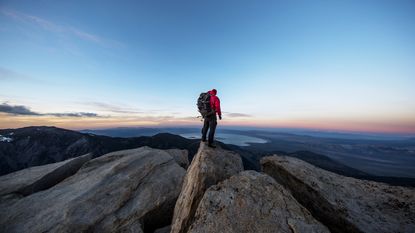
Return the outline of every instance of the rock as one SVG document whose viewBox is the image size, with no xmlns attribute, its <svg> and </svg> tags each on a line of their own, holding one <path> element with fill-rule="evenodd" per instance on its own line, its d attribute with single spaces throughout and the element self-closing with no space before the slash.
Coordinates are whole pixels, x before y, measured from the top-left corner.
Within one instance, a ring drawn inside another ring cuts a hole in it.
<svg viewBox="0 0 415 233">
<path fill-rule="evenodd" d="M 242 232 L 246 233 L 267 232 L 302 232 L 306 233 L 317 232 L 329 232 L 327 228 L 313 218 L 311 214 L 294 199 L 291 194 L 280 185 L 272 178 L 267 175 L 252 171 L 244 171 L 216 185 L 209 188 L 205 193 L 196 212 L 193 223 L 189 229 L 188 233 L 214 233 L 218 232 L 237 233 Z"/>
<path fill-rule="evenodd" d="M 32 184 L 40 180 L 47 175 L 59 169 L 66 169 L 68 164 L 74 164 L 78 165 L 78 169 L 87 161 L 92 157 L 88 154 L 86 155 L 56 163 L 48 164 L 49 165 L 36 166 L 8 174 L 0 177 L 0 195 L 4 195 L 15 192 Z M 80 163 L 75 163 L 76 160 Z"/>
<path fill-rule="evenodd" d="M 158 228 L 170 224 L 176 199 L 179 195 L 185 172 L 166 151 L 146 147 L 110 153 L 85 163 L 78 172 L 49 189 L 31 194 L 17 201 L 5 211 L 0 211 L 0 228 L 2 232 L 135 232 L 146 231 L 151 232 Z"/>
<path fill-rule="evenodd" d="M 187 232 L 188 228 L 192 223 L 193 217 L 200 201 L 206 189 L 231 176 L 238 173 L 243 170 L 243 165 L 240 156 L 234 152 L 229 151 L 219 148 L 213 149 L 208 147 L 205 143 L 201 143 L 199 149 L 187 171 L 184 181 L 183 186 L 176 204 L 172 224 L 172 233 L 183 233 Z"/>
<path fill-rule="evenodd" d="M 166 149 L 168 150 L 164 150 L 171 155 L 179 165 L 185 169 L 187 169 L 189 165 L 188 152 L 187 150 L 173 149 Z"/>
<path fill-rule="evenodd" d="M 415 189 L 396 186 L 392 186 L 381 183 L 356 179 L 335 174 L 318 168 L 296 158 L 279 156 L 264 157 L 261 161 L 263 171 L 271 176 L 277 181 L 289 189 L 297 200 L 313 214 L 317 219 L 328 227 L 333 232 L 373 232 L 378 233 L 385 232 L 414 232 L 415 228 Z"/>
<path fill-rule="evenodd" d="M 171 226 L 170 225 L 162 228 L 160 228 L 154 231 L 154 233 L 170 233 L 171 229 Z"/>
<path fill-rule="evenodd" d="M 68 177 L 76 173 L 86 161 L 89 161 L 92 157 L 91 153 L 86 155 L 56 163 L 41 166 L 37 166 L 22 170 L 2 176 L 0 176 L 0 194 L 1 198 L 0 200 L 3 206 L 7 203 L 4 202 L 8 199 L 20 198 L 53 186 Z"/>
</svg>

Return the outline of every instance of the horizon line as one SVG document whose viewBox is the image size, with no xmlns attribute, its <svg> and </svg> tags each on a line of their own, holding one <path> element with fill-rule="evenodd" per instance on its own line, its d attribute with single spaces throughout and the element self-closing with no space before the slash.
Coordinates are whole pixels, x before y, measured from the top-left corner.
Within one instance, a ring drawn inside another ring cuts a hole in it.
<svg viewBox="0 0 415 233">
<path fill-rule="evenodd" d="M 375 135 L 392 136 L 415 137 L 415 132 L 389 132 L 375 131 L 353 130 L 335 129 L 304 127 L 288 127 L 268 126 L 270 127 L 262 126 L 233 125 L 223 125 L 219 128 L 226 129 L 253 130 L 282 130 L 280 131 L 289 130 L 294 131 L 317 132 L 332 133 L 345 134 L 370 135 L 377 136 Z M 173 128 L 177 129 L 184 128 L 199 128 L 202 126 L 189 124 L 187 125 L 156 125 L 148 126 L 150 125 L 136 126 L 124 126 L 102 127 L 90 127 L 80 128 L 68 127 L 52 125 L 32 125 L 20 127 L 10 128 L 6 128 L 0 127 L 0 130 L 9 130 L 32 127 L 52 127 L 75 131 L 96 130 L 121 129 L 154 129 Z"/>
</svg>

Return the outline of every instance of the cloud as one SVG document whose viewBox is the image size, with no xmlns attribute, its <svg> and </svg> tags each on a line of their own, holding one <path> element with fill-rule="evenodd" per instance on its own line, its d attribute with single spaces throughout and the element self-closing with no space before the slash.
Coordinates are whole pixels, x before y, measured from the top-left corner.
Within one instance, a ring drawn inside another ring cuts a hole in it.
<svg viewBox="0 0 415 233">
<path fill-rule="evenodd" d="M 0 68 L 0 81 L 13 80 L 26 80 L 31 79 L 31 78 L 23 74 L 21 74 L 12 70 L 1 67 Z"/>
<path fill-rule="evenodd" d="M 236 118 L 241 117 L 252 117 L 252 115 L 241 113 L 234 113 L 224 112 L 228 117 L 232 117 Z"/>
<path fill-rule="evenodd" d="M 137 114 L 141 114 L 146 112 L 136 108 L 125 107 L 113 104 L 110 104 L 102 102 L 85 102 L 87 103 L 82 103 L 89 106 L 91 106 L 96 107 L 102 110 L 115 113 Z"/>
<path fill-rule="evenodd" d="M 100 45 L 104 47 L 118 47 L 122 46 L 122 43 L 104 38 L 94 34 L 86 32 L 74 27 L 70 26 L 64 26 L 39 17 L 27 14 L 13 10 L 0 7 L 0 13 L 8 17 L 18 21 L 35 25 L 47 31 L 55 33 L 61 35 L 68 35 L 86 41 L 92 42 L 96 44 Z"/>
<path fill-rule="evenodd" d="M 29 82 L 36 85 L 51 84 L 51 81 L 47 81 L 43 79 L 40 79 L 36 77 L 29 75 L 10 69 L 3 67 L 0 66 L 0 82 L 23 82 L 27 83 Z"/>
<path fill-rule="evenodd" d="M 21 105 L 10 105 L 6 103 L 2 103 L 4 104 L 0 104 L 0 112 L 6 113 L 14 115 L 28 115 L 37 116 L 41 115 L 41 114 L 31 111 L 28 107 Z"/>
<path fill-rule="evenodd" d="M 32 111 L 29 107 L 22 105 L 10 105 L 6 103 L 2 103 L 1 105 L 0 103 L 0 113 L 4 113 L 13 115 L 34 116 L 45 116 L 66 117 L 94 117 L 96 118 L 103 117 L 95 113 L 85 112 L 79 112 L 59 113 L 40 113 Z"/>
<path fill-rule="evenodd" d="M 73 113 L 49 113 L 45 115 L 49 115 L 59 117 L 100 117 L 99 115 L 95 113 L 85 112 L 77 112 Z"/>
</svg>

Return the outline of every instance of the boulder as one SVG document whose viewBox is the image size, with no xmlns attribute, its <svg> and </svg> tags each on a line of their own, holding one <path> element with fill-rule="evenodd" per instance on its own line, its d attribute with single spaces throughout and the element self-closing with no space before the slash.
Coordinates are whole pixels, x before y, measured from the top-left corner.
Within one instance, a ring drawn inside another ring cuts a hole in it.
<svg viewBox="0 0 415 233">
<path fill-rule="evenodd" d="M 0 177 L 0 205 L 5 206 L 12 203 L 21 197 L 26 196 L 39 191 L 44 190 L 55 185 L 66 178 L 76 173 L 81 167 L 81 166 L 92 158 L 92 154 L 87 154 L 82 156 L 66 160 L 61 162 L 40 166 L 32 167 L 5 175 Z"/>
<path fill-rule="evenodd" d="M 272 178 L 267 175 L 259 173 L 255 171 L 244 171 L 216 185 L 209 188 L 205 193 L 196 212 L 193 223 L 189 229 L 188 233 L 208 233 L 225 232 L 229 233 L 286 232 L 288 233 L 295 232 L 313 233 L 314 232 L 329 232 L 329 230 L 319 222 L 313 218 L 311 214 L 294 199 L 291 194 L 280 185 Z"/>
<path fill-rule="evenodd" d="M 184 150 L 176 149 L 166 149 L 168 150 L 164 150 L 171 155 L 179 165 L 185 169 L 187 169 L 189 165 L 188 152 L 189 151 L 182 149 Z"/>
<path fill-rule="evenodd" d="M 85 163 L 78 172 L 52 187 L 48 189 L 31 194 L 20 199 L 11 205 L 8 211 L 0 211 L 0 228 L 2 232 L 136 232 L 152 232 L 156 229 L 170 224 L 175 202 L 180 192 L 185 172 L 166 151 L 146 147 L 110 153 Z"/>
<path fill-rule="evenodd" d="M 234 152 L 224 150 L 219 147 L 214 149 L 208 147 L 205 143 L 201 143 L 199 149 L 187 171 L 182 188 L 174 209 L 174 216 L 172 222 L 172 233 L 183 233 L 187 232 L 188 228 L 192 223 L 194 215 L 206 189 L 231 176 L 238 173 L 243 170 L 243 164 L 240 156 Z"/>
<path fill-rule="evenodd" d="M 312 213 L 314 217 L 324 224 L 333 232 L 372 232 L 376 233 L 387 232 L 414 232 L 415 228 L 415 189 L 389 185 L 372 181 L 360 180 L 335 174 L 316 167 L 301 160 L 292 157 L 276 156 L 262 158 L 261 162 L 262 170 L 271 176 L 278 182 L 291 191 L 293 196 L 305 207 Z"/>
</svg>

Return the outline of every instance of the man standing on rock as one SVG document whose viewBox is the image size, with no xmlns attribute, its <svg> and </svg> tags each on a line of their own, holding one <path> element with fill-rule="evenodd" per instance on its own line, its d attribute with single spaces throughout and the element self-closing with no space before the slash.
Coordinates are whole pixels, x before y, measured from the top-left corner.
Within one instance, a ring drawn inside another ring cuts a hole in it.
<svg viewBox="0 0 415 233">
<path fill-rule="evenodd" d="M 214 140 L 214 136 L 217 124 L 217 116 L 215 115 L 218 115 L 220 120 L 222 119 L 221 113 L 220 102 L 219 98 L 216 96 L 217 92 L 216 88 L 211 90 L 212 91 L 207 91 L 210 96 L 210 112 L 204 115 L 204 123 L 202 131 L 202 141 L 206 143 L 206 138 L 208 130 L 209 130 L 208 142 L 208 146 L 213 148 L 217 147 L 213 144 Z"/>
</svg>

